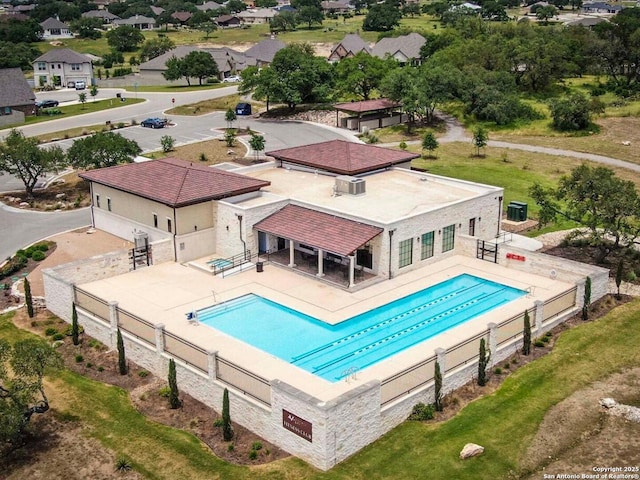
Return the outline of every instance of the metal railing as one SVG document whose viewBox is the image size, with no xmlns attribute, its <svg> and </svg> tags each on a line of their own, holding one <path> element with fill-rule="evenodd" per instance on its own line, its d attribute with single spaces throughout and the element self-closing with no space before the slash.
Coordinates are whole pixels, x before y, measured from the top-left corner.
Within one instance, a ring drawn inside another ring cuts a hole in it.
<svg viewBox="0 0 640 480">
<path fill-rule="evenodd" d="M 108 302 L 94 295 L 87 292 L 76 286 L 74 286 L 74 298 L 76 306 L 81 308 L 87 311 L 109 323 L 110 319 L 109 307 Z"/>
<path fill-rule="evenodd" d="M 500 243 L 504 243 L 511 242 L 513 239 L 513 233 L 511 232 L 502 232 L 496 236 L 495 239 L 495 243 L 499 244 Z"/>
<path fill-rule="evenodd" d="M 221 382 L 229 385 L 240 391 L 244 394 L 255 399 L 268 406 L 271 406 L 271 386 L 269 381 L 264 378 L 249 371 L 228 360 L 217 356 L 216 367 L 217 367 L 216 378 Z"/>
<path fill-rule="evenodd" d="M 213 271 L 213 275 L 223 274 L 227 271 L 237 267 L 243 264 L 250 262 L 253 258 L 250 250 L 246 250 L 248 251 L 226 258 L 220 259 L 223 264 L 219 265 L 215 263 L 211 264 Z"/>
</svg>

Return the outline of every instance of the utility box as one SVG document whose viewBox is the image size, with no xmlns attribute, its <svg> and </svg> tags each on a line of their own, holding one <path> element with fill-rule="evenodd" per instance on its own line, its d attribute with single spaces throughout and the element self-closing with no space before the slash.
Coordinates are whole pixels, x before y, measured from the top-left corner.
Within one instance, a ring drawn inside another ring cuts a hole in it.
<svg viewBox="0 0 640 480">
<path fill-rule="evenodd" d="M 511 201 L 510 203 L 511 205 L 515 205 L 521 207 L 523 211 L 523 217 L 524 215 L 523 221 L 527 219 L 528 217 L 528 204 L 523 202 L 515 201 Z"/>
<path fill-rule="evenodd" d="M 507 207 L 507 220 L 518 222 L 526 221 L 527 217 L 526 208 L 526 203 L 524 207 L 513 202 L 511 202 Z"/>
</svg>

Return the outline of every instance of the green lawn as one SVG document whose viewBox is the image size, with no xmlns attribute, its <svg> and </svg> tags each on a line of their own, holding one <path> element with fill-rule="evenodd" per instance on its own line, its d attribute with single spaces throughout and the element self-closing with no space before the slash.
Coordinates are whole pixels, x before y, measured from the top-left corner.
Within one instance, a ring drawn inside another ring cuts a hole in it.
<svg viewBox="0 0 640 480">
<path fill-rule="evenodd" d="M 470 404 L 451 420 L 440 424 L 404 423 L 329 472 L 321 473 L 297 459 L 291 459 L 256 468 L 232 466 L 216 458 L 192 435 L 148 421 L 131 406 L 125 391 L 98 383 L 67 371 L 58 374 L 53 381 L 54 393 L 51 397 L 54 408 L 63 415 L 72 415 L 80 419 L 86 427 L 87 434 L 98 439 L 118 455 L 125 455 L 131 459 L 135 469 L 151 479 L 245 479 L 316 479 L 321 480 L 354 479 L 427 478 L 473 480 L 514 478 L 510 472 L 519 472 L 519 462 L 548 409 L 570 395 L 597 380 L 628 367 L 640 365 L 640 350 L 636 347 L 640 341 L 640 300 L 619 308 L 600 320 L 582 325 L 564 333 L 559 337 L 551 354 L 514 372 L 495 393 Z M 0 316 L 0 337 L 12 340 L 29 335 L 13 326 L 11 313 Z M 466 442 L 480 442 L 486 449 L 483 456 L 463 462 L 457 458 L 460 450 Z"/>
</svg>

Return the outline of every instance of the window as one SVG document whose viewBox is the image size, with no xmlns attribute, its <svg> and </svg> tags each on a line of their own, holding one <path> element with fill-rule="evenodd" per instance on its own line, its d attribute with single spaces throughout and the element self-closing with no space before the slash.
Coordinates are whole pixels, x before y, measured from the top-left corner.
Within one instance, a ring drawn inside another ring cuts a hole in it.
<svg viewBox="0 0 640 480">
<path fill-rule="evenodd" d="M 434 232 L 433 231 L 426 233 L 421 236 L 421 259 L 423 260 L 432 257 L 434 254 Z"/>
<path fill-rule="evenodd" d="M 158 228 L 158 218 L 157 214 L 153 213 L 153 224 L 154 228 Z"/>
<path fill-rule="evenodd" d="M 95 201 L 97 208 L 100 208 L 101 207 L 100 202 L 100 195 L 96 195 L 96 203 Z"/>
<path fill-rule="evenodd" d="M 76 63 L 72 63 L 71 66 L 71 70 L 74 71 L 80 71 L 81 69 L 81 64 Z"/>
<path fill-rule="evenodd" d="M 45 71 L 46 69 L 46 63 L 44 62 L 38 62 L 37 67 L 39 71 Z"/>
<path fill-rule="evenodd" d="M 411 264 L 412 262 L 413 238 L 409 238 L 411 239 L 404 240 L 399 243 L 399 268 L 401 268 Z"/>
<path fill-rule="evenodd" d="M 455 224 L 448 226 L 443 228 L 442 232 L 443 236 L 442 241 L 442 252 L 446 252 L 451 250 L 454 248 L 455 238 Z"/>
<path fill-rule="evenodd" d="M 2 110 L 2 114 L 5 115 L 11 115 L 12 112 L 10 107 L 3 107 Z"/>
<path fill-rule="evenodd" d="M 108 196 L 107 201 L 107 207 L 108 211 L 111 211 L 112 209 L 111 200 Z"/>
<path fill-rule="evenodd" d="M 168 232 L 172 232 L 172 222 L 170 218 L 167 218 L 167 230 Z"/>
</svg>

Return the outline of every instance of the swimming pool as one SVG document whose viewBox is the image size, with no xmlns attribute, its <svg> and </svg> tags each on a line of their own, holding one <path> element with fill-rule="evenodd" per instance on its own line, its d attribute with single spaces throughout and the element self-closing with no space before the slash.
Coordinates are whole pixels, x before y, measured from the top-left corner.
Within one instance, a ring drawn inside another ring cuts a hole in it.
<svg viewBox="0 0 640 480">
<path fill-rule="evenodd" d="M 254 294 L 246 295 L 233 300 L 199 310 L 197 314 L 199 321 L 332 382 L 339 380 L 355 370 L 361 370 L 423 341 L 524 295 L 525 291 L 470 275 L 464 274 L 351 318 L 336 325 L 330 325 L 299 312 Z"/>
</svg>

